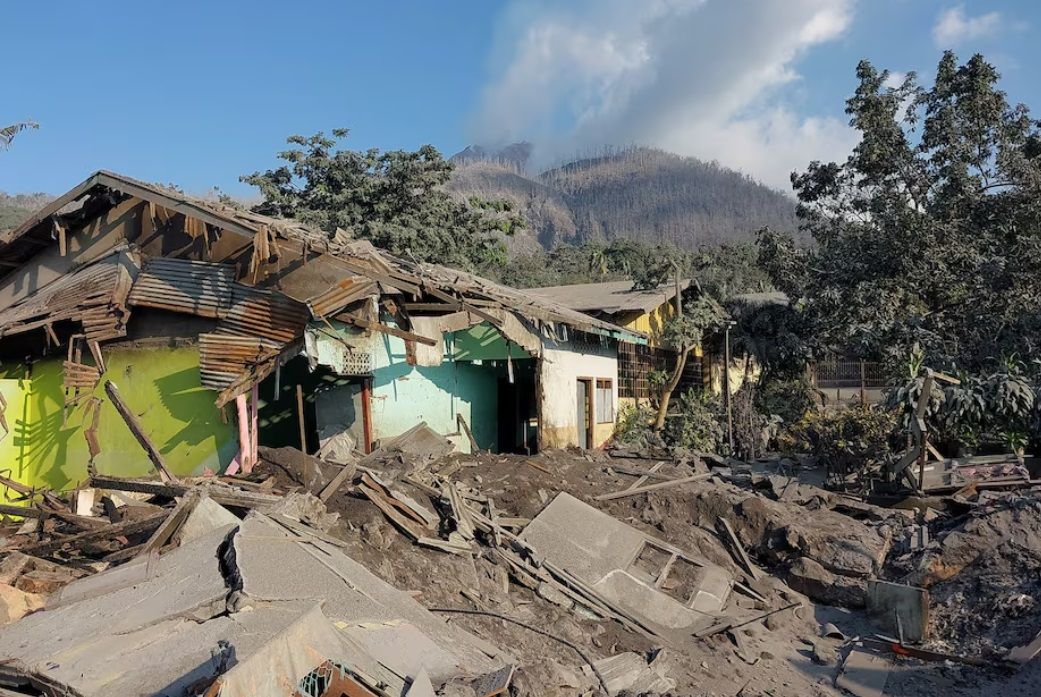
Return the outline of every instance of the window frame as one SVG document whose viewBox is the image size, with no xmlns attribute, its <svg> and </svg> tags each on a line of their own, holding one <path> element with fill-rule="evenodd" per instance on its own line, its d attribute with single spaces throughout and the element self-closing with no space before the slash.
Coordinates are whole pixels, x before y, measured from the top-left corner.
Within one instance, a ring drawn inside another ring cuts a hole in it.
<svg viewBox="0 0 1041 697">
<path fill-rule="evenodd" d="M 594 388 L 594 420 L 595 424 L 611 424 L 615 423 L 616 413 L 614 394 L 614 380 L 611 378 L 595 378 L 593 382 Z M 607 413 L 605 418 L 604 410 Z M 602 393 L 606 394 L 602 397 Z"/>
</svg>

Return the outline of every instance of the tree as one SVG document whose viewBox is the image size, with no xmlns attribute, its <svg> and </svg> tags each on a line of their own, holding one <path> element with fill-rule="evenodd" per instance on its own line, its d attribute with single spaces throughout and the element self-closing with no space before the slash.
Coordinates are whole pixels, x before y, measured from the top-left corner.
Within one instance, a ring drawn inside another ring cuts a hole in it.
<svg viewBox="0 0 1041 697">
<path fill-rule="evenodd" d="M 708 295 L 700 294 L 693 302 L 682 303 L 681 294 L 676 294 L 676 312 L 664 324 L 662 336 L 663 342 L 676 352 L 676 358 L 672 371 L 663 386 L 654 423 L 654 429 L 658 431 L 663 429 L 671 398 L 681 380 L 690 354 L 702 341 L 707 331 L 720 326 L 723 321 L 724 313 L 720 305 Z"/>
<path fill-rule="evenodd" d="M 920 87 L 913 73 L 891 88 L 889 74 L 864 61 L 856 68 L 859 85 L 845 107 L 861 140 L 844 164 L 812 162 L 806 172 L 792 175 L 803 228 L 811 233 L 817 245 L 801 250 L 789 240 L 768 231 L 760 235 L 761 258 L 776 286 L 787 293 L 821 347 L 899 363 L 915 344 L 922 347 L 927 365 L 948 371 L 958 367 L 977 372 L 1006 355 L 1020 355 L 1027 363 L 1040 356 L 1036 337 L 1041 324 L 1041 148 L 1039 126 L 1023 105 L 1011 106 L 998 86 L 999 75 L 979 54 L 961 66 L 950 51 L 941 58 L 932 88 Z"/>
<path fill-rule="evenodd" d="M 349 132 L 345 129 L 335 129 L 331 139 L 321 132 L 310 137 L 292 136 L 286 140 L 293 147 L 277 155 L 288 164 L 242 177 L 242 181 L 257 186 L 264 200 L 253 209 L 259 213 L 298 220 L 315 225 L 331 236 L 339 227 L 358 239 L 366 239 L 396 255 L 468 269 L 484 270 L 505 264 L 506 255 L 503 239 L 524 223 L 505 201 L 489 201 L 474 197 L 464 203 L 443 190 L 453 167 L 434 147 L 427 145 L 416 151 L 352 151 L 335 147 Z"/>
<path fill-rule="evenodd" d="M 5 127 L 0 127 L 0 149 L 7 149 L 11 144 L 15 136 L 22 131 L 29 129 L 38 129 L 38 124 L 32 121 L 21 121 Z"/>
</svg>

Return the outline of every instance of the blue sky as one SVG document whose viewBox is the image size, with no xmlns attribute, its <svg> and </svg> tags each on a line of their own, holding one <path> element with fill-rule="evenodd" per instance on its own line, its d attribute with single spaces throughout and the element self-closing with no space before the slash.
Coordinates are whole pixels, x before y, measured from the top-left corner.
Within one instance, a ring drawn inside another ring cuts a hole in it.
<svg viewBox="0 0 1041 697">
<path fill-rule="evenodd" d="M 945 46 L 965 57 L 980 50 L 1000 67 L 1009 96 L 1041 110 L 1041 85 L 1032 68 L 1041 58 L 1041 3 L 1012 0 L 951 2 L 947 0 L 467 0 L 384 2 L 125 2 L 104 2 L 6 3 L 0 33 L 0 54 L 9 68 L 0 87 L 0 123 L 32 118 L 41 129 L 21 135 L 9 151 L 0 153 L 0 191 L 60 193 L 101 167 L 203 193 L 214 185 L 239 196 L 250 194 L 237 176 L 273 165 L 287 135 L 349 126 L 352 147 L 411 148 L 430 142 L 449 155 L 470 143 L 533 139 L 540 162 L 547 163 L 602 144 L 648 144 L 725 163 L 781 187 L 789 170 L 813 158 L 840 158 L 853 143 L 841 107 L 852 88 L 854 66 L 862 56 L 892 70 L 930 73 Z"/>
</svg>

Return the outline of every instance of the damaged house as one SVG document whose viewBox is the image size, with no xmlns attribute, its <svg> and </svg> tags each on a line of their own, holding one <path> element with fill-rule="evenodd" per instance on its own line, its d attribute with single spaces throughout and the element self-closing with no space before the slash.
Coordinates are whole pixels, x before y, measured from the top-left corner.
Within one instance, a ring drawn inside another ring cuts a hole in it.
<svg viewBox="0 0 1041 697">
<path fill-rule="evenodd" d="M 619 398 L 622 403 L 635 404 L 658 396 L 650 378 L 652 371 L 669 371 L 675 363 L 675 352 L 663 344 L 661 337 L 666 322 L 675 314 L 677 292 L 684 296 L 701 293 L 696 283 L 689 279 L 683 279 L 676 283 L 666 283 L 656 288 L 638 288 L 633 281 L 627 280 L 533 288 L 529 292 L 550 301 L 562 304 L 576 311 L 586 313 L 629 331 L 647 335 L 648 341 L 620 341 L 618 347 L 619 373 Z M 679 388 L 680 392 L 704 387 L 707 383 L 706 363 L 702 347 L 698 346 L 689 356 Z"/>
<path fill-rule="evenodd" d="M 443 267 L 403 261 L 339 233 L 335 238 L 293 221 L 275 219 L 106 172 L 98 172 L 0 239 L 0 409 L 0 449 L 7 486 L 66 489 L 85 478 L 89 467 L 110 474 L 137 476 L 153 468 L 165 476 L 251 469 L 260 445 L 302 445 L 311 452 L 332 439 L 362 452 L 423 422 L 462 449 L 530 452 L 542 447 L 597 447 L 610 436 L 618 399 L 618 343 L 646 344 L 645 336 L 542 298 Z"/>
</svg>

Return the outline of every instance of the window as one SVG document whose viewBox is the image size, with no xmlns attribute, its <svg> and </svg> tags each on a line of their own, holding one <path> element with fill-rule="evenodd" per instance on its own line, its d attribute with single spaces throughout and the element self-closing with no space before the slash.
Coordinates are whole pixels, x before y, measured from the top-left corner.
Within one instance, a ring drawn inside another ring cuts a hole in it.
<svg viewBox="0 0 1041 697">
<path fill-rule="evenodd" d="M 595 414 L 597 423 L 613 423 L 615 419 L 614 411 L 613 384 L 611 379 L 596 379 L 595 384 L 596 388 L 595 397 Z"/>
</svg>

